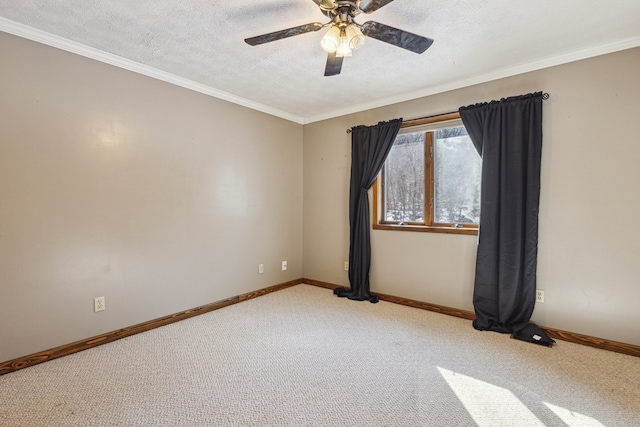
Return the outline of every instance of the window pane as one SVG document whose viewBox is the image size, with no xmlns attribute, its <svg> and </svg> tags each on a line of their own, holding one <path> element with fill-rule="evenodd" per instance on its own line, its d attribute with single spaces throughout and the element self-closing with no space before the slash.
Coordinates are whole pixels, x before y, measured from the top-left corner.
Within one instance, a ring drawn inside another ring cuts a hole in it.
<svg viewBox="0 0 640 427">
<path fill-rule="evenodd" d="M 424 159 L 424 143 L 425 139 L 424 132 L 398 135 L 385 164 L 385 212 L 384 217 L 386 221 L 415 222 L 423 222 L 425 217 L 424 212 L 425 182 Z"/>
<path fill-rule="evenodd" d="M 481 159 L 474 147 L 464 127 L 454 127 L 434 131 L 434 159 L 435 167 L 434 174 L 435 186 L 434 209 L 434 223 L 445 223 L 478 224 L 480 213 L 480 195 Z"/>
</svg>

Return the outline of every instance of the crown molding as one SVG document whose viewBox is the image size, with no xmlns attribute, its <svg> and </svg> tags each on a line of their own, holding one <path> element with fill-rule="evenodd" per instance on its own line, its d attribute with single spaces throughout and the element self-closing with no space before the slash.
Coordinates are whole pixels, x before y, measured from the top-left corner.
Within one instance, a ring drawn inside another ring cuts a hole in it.
<svg viewBox="0 0 640 427">
<path fill-rule="evenodd" d="M 370 102 L 353 105 L 347 108 L 339 109 L 326 113 L 306 118 L 305 124 L 311 123 L 382 107 L 454 90 L 530 72 L 611 53 L 633 48 L 640 46 L 640 36 L 574 51 L 535 61 L 502 68 L 486 73 L 480 74 L 467 78 L 457 80 L 394 96 L 374 100 Z"/>
<path fill-rule="evenodd" d="M 303 117 L 243 98 L 136 62 L 122 57 L 63 38 L 13 21 L 0 17 L 0 31 L 11 34 L 105 63 L 156 79 L 207 95 L 290 121 L 303 125 L 399 103 L 458 89 L 564 64 L 640 46 L 640 36 L 573 51 L 539 60 L 507 67 L 434 86 L 430 86 L 419 90 L 379 99 L 369 102 L 356 104 L 346 108 L 335 109 L 319 115 Z"/>
<path fill-rule="evenodd" d="M 0 31 L 4 32 L 92 59 L 130 71 L 207 95 L 300 124 L 305 124 L 305 118 L 252 101 L 175 75 L 92 47 L 76 42 L 0 17 Z"/>
</svg>

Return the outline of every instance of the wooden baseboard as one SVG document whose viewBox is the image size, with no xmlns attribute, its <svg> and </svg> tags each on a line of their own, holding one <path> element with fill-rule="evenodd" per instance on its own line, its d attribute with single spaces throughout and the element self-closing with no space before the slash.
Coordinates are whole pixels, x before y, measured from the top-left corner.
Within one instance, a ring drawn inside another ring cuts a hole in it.
<svg viewBox="0 0 640 427">
<path fill-rule="evenodd" d="M 287 288 L 303 283 L 301 278 L 290 281 L 276 285 L 265 288 L 255 291 L 243 294 L 238 296 L 240 302 L 241 302 L 258 297 Z"/>
<path fill-rule="evenodd" d="M 0 363 L 0 375 L 2 375 L 41 363 L 85 350 L 120 339 L 206 313 L 228 306 L 303 283 L 314 286 L 329 289 L 334 289 L 342 286 L 334 284 L 311 279 L 301 278 L 226 299 L 202 306 L 152 320 L 83 340 L 8 361 Z M 640 357 L 640 346 L 613 341 L 541 326 L 552 338 L 637 357 Z M 474 320 L 475 316 L 473 312 L 453 308 L 379 293 L 375 293 L 380 300 L 457 317 L 469 320 Z"/>
<path fill-rule="evenodd" d="M 640 357 L 640 346 L 604 339 L 542 326 L 540 326 L 551 338 L 588 346 L 600 349 L 619 353 L 637 357 Z M 381 300 L 411 307 L 422 309 L 465 319 L 470 320 L 475 319 L 475 313 L 470 311 L 461 310 L 449 307 L 432 304 L 419 301 L 372 292 L 375 295 Z M 330 283 L 309 279 L 303 278 L 302 283 L 329 289 L 334 289 L 342 286 Z"/>
<path fill-rule="evenodd" d="M 333 290 L 340 287 L 345 287 L 343 286 L 334 284 L 326 282 L 319 281 L 311 279 L 303 278 L 302 283 L 314 286 Z"/>
<path fill-rule="evenodd" d="M 426 310 L 471 320 L 475 319 L 475 314 L 472 312 L 434 304 L 384 294 L 371 292 L 381 300 L 407 306 Z M 330 289 L 334 289 L 343 286 L 315 280 L 303 278 L 303 283 L 319 287 Z"/>
<path fill-rule="evenodd" d="M 541 326 L 542 329 L 552 338 L 596 348 L 637 357 L 640 357 L 640 346 L 609 340 L 571 332 Z"/>
<path fill-rule="evenodd" d="M 302 279 L 296 279 L 291 281 L 272 286 L 252 292 L 236 296 L 202 306 L 152 320 L 83 340 L 8 361 L 0 363 L 0 376 L 5 374 L 64 356 L 75 353 L 120 339 L 206 313 L 231 305 L 290 287 L 302 283 Z"/>
</svg>

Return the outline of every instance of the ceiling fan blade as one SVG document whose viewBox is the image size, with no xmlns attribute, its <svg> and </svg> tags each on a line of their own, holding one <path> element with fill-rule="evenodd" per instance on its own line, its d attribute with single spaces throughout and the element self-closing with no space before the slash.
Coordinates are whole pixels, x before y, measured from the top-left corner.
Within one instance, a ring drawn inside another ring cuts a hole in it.
<svg viewBox="0 0 640 427">
<path fill-rule="evenodd" d="M 270 33 L 245 39 L 245 42 L 250 45 L 254 46 L 302 34 L 320 30 L 324 26 L 320 23 L 316 22 Z"/>
<path fill-rule="evenodd" d="M 373 21 L 369 21 L 362 25 L 362 31 L 365 36 L 371 37 L 404 49 L 420 54 L 427 50 L 434 41 L 431 39 Z"/>
<path fill-rule="evenodd" d="M 329 53 L 327 59 L 326 67 L 324 76 L 331 76 L 340 74 L 342 66 L 343 61 L 344 57 L 337 57 L 335 53 Z"/>
<path fill-rule="evenodd" d="M 394 0 L 370 0 L 365 6 L 360 8 L 362 12 L 367 13 L 371 13 L 385 6 L 393 1 Z"/>
</svg>

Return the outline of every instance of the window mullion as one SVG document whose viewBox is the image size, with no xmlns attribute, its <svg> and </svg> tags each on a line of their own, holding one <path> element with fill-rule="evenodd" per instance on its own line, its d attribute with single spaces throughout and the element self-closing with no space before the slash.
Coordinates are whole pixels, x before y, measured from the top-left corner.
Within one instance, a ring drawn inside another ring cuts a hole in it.
<svg viewBox="0 0 640 427">
<path fill-rule="evenodd" d="M 424 155 L 425 161 L 425 171 L 424 175 L 425 179 L 425 225 L 433 225 L 434 216 L 433 212 L 434 182 L 434 175 L 433 168 L 434 170 L 433 149 L 433 132 L 425 132 L 425 144 L 424 142 L 425 151 Z"/>
</svg>

